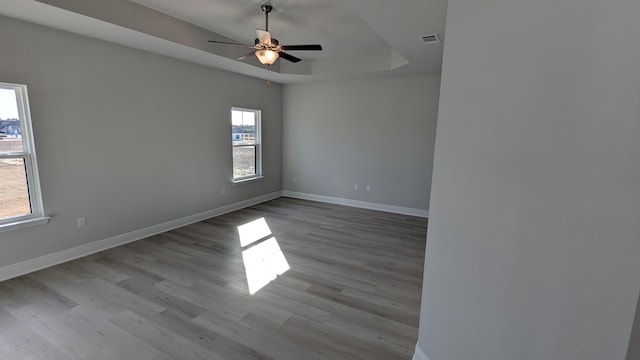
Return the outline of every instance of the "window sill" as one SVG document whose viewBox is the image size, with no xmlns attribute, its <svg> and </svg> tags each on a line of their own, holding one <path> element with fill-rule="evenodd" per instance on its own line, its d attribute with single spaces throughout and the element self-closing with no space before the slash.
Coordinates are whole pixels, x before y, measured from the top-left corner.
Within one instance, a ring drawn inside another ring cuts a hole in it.
<svg viewBox="0 0 640 360">
<path fill-rule="evenodd" d="M 264 179 L 264 176 L 257 176 L 253 177 L 237 179 L 232 180 L 233 185 L 238 184 L 246 183 L 258 180 Z"/>
<path fill-rule="evenodd" d="M 31 218 L 19 220 L 10 223 L 0 224 L 0 232 L 2 232 L 20 229 L 32 226 L 48 223 L 51 219 L 51 217 L 34 217 L 36 218 Z"/>
</svg>

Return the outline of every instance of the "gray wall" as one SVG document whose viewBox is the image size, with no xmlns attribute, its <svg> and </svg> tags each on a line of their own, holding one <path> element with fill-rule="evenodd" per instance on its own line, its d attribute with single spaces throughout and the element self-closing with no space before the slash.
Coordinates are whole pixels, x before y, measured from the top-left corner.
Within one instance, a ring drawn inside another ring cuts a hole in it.
<svg viewBox="0 0 640 360">
<path fill-rule="evenodd" d="M 439 88 L 439 76 L 420 76 L 351 80 L 305 84 L 285 85 L 284 89 L 283 178 L 284 190 L 426 210 L 428 206 Z M 366 185 L 371 185 L 371 192 L 366 191 Z M 359 184 L 359 191 L 354 190 L 355 183 Z"/>
<path fill-rule="evenodd" d="M 263 81 L 200 66 L 7 18 L 0 18 L 0 81 L 28 85 L 45 212 L 54 218 L 49 224 L 13 231 L 0 233 L 0 267 L 35 257 L 110 237 L 272 192 L 281 190 L 282 86 L 272 83 L 268 90 Z M 231 186 L 231 161 L 230 110 L 232 106 L 263 109 L 264 180 Z M 87 218 L 87 228 L 76 229 L 76 217 Z"/>
<path fill-rule="evenodd" d="M 432 360 L 471 359 L 518 360 L 624 360 L 640 287 L 640 89 L 639 2 L 626 0 L 541 0 L 537 1 L 449 0 L 441 97 L 436 141 L 419 340 L 418 347 Z"/>
</svg>

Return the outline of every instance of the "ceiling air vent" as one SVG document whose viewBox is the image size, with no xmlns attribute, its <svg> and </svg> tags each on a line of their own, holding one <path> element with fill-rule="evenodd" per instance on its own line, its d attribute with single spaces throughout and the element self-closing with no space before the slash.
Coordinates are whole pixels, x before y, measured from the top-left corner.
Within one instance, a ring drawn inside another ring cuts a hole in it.
<svg viewBox="0 0 640 360">
<path fill-rule="evenodd" d="M 440 38 L 438 34 L 432 34 L 423 36 L 422 35 L 422 39 L 425 44 L 439 43 L 440 42 Z"/>
</svg>

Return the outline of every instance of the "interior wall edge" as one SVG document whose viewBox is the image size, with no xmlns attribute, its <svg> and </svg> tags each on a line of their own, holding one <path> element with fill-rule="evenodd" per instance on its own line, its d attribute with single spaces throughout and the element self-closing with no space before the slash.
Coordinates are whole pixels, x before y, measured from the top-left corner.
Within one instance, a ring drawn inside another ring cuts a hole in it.
<svg viewBox="0 0 640 360">
<path fill-rule="evenodd" d="M 415 352 L 413 357 L 412 360 L 430 360 L 426 354 L 416 345 Z"/>
</svg>

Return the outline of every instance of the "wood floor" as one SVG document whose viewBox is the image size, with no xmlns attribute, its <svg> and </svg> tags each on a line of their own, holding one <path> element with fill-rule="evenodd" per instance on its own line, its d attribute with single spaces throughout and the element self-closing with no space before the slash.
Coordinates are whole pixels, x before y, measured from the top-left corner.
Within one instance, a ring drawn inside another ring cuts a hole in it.
<svg viewBox="0 0 640 360">
<path fill-rule="evenodd" d="M 286 198 L 275 200 L 185 227 L 14 279 L 0 283 L 0 359 L 14 360 L 31 359 L 152 360 L 231 359 L 324 359 L 409 360 L 412 356 L 417 337 L 427 219 Z M 237 227 L 252 222 L 241 229 L 243 246 Z M 250 294 L 247 277 L 254 293 Z"/>
</svg>

